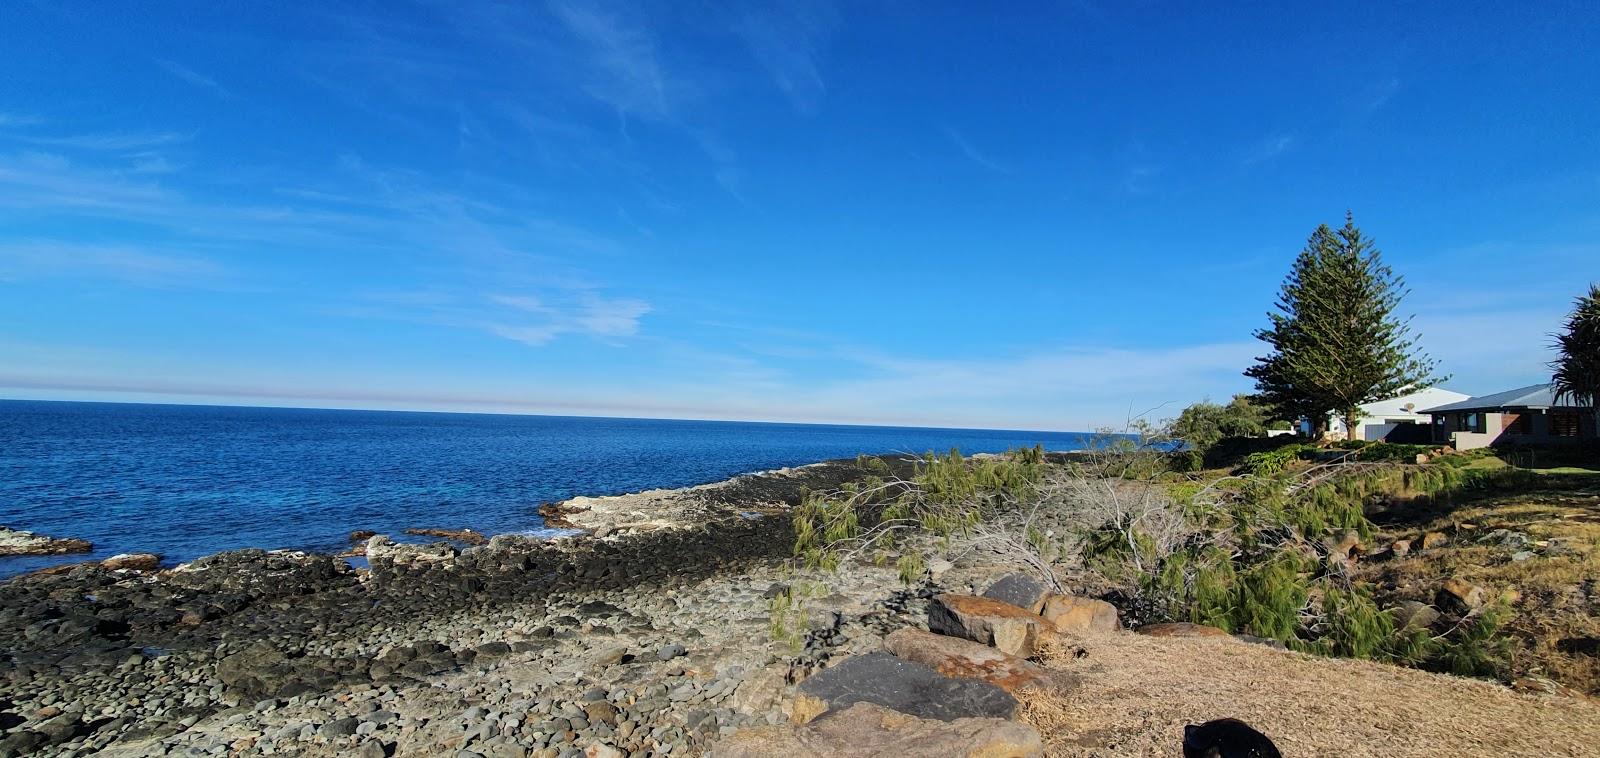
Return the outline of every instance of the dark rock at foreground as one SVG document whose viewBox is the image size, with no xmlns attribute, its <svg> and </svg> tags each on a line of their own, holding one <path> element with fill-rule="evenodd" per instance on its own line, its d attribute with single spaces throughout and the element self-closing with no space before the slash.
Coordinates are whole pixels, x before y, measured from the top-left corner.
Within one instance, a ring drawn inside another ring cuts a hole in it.
<svg viewBox="0 0 1600 758">
<path fill-rule="evenodd" d="M 922 719 L 863 702 L 800 727 L 770 726 L 740 731 L 716 746 L 715 755 L 719 758 L 768 758 L 773 755 L 794 758 L 831 758 L 835 756 L 864 756 L 872 758 L 906 758 L 910 756 L 981 756 L 985 758 L 1032 758 L 1043 754 L 1043 744 L 1039 734 L 1032 726 L 1000 719 L 966 718 L 949 721 Z"/>
<path fill-rule="evenodd" d="M 1034 613 L 1040 613 L 1050 590 L 1041 582 L 1024 574 L 1008 574 L 994 583 L 984 592 L 982 596 L 1019 607 Z"/>
<path fill-rule="evenodd" d="M 980 680 L 950 678 L 927 666 L 906 660 L 885 651 L 850 658 L 801 682 L 794 706 L 794 720 L 805 723 L 827 712 L 843 710 L 859 702 L 871 703 L 920 718 L 948 721 L 970 717 L 1010 719 L 1017 713 L 1018 703 L 1012 696 L 998 686 Z"/>
</svg>

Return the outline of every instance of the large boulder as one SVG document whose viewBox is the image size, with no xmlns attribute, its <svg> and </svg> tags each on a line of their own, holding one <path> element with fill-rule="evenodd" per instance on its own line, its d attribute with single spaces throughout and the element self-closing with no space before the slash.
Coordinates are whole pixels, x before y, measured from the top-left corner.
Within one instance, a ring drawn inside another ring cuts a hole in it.
<svg viewBox="0 0 1600 758">
<path fill-rule="evenodd" d="M 1426 629 L 1431 627 L 1440 617 L 1440 612 L 1428 605 L 1417 601 L 1407 600 L 1399 603 L 1389 610 L 1397 626 L 1402 629 L 1413 628 Z"/>
<path fill-rule="evenodd" d="M 1010 718 L 1017 712 L 1018 702 L 1002 688 L 984 681 L 951 678 L 923 664 L 905 660 L 885 651 L 849 658 L 808 678 L 800 684 L 792 706 L 791 721 L 804 724 L 827 712 L 841 710 L 859 702 L 872 703 L 918 717 L 949 721 L 967 717 Z"/>
<path fill-rule="evenodd" d="M 383 563 L 406 568 L 412 568 L 453 562 L 461 553 L 449 543 L 441 542 L 425 544 L 399 543 L 391 541 L 386 535 L 377 535 L 368 539 L 365 553 L 371 563 L 376 564 Z"/>
<path fill-rule="evenodd" d="M 1054 671 L 988 646 L 967 640 L 940 635 L 909 627 L 892 632 L 885 640 L 885 649 L 900 658 L 927 666 L 944 675 L 957 678 L 982 680 L 1013 693 L 1032 688 L 1061 692 L 1074 688 L 1078 680 L 1069 673 Z"/>
<path fill-rule="evenodd" d="M 1030 758 L 1044 754 L 1042 741 L 1036 729 L 1028 725 L 995 718 L 962 718 L 948 721 L 923 719 L 863 701 L 803 726 L 767 727 L 740 730 L 713 747 L 709 754 L 715 758 L 767 758 L 774 756 L 829 758 L 836 756 L 857 756 L 863 758 L 905 758 L 909 756 L 965 756 L 973 758 Z"/>
<path fill-rule="evenodd" d="M 1032 577 L 1022 574 L 1008 574 L 995 582 L 983 593 L 983 597 L 993 599 L 1019 607 L 1034 613 L 1040 613 L 1050 592 L 1043 583 Z"/>
<path fill-rule="evenodd" d="M 355 579 L 346 562 L 332 556 L 293 551 L 267 551 L 259 549 L 246 549 L 210 555 L 178 566 L 162 575 L 166 583 L 191 590 L 209 593 L 239 593 L 257 598 L 274 598 L 304 595 L 355 583 Z"/>
<path fill-rule="evenodd" d="M 1120 629 L 1118 609 L 1113 605 L 1101 600 L 1071 596 L 1051 595 L 1045 600 L 1042 615 L 1058 632 L 1076 634 L 1087 632 L 1108 632 Z"/>
<path fill-rule="evenodd" d="M 1487 592 L 1481 587 L 1461 579 L 1452 577 L 1443 583 L 1437 595 L 1437 601 L 1441 606 L 1464 612 L 1470 612 L 1483 606 L 1487 600 Z"/>
<path fill-rule="evenodd" d="M 160 567 L 161 555 L 147 553 L 116 554 L 102 561 L 101 567 L 108 570 L 119 571 L 125 570 L 140 571 L 151 571 Z"/>
<path fill-rule="evenodd" d="M 935 597 L 929 608 L 929 629 L 937 633 L 964 638 L 995 647 L 1006 653 L 1023 657 L 1031 656 L 1039 644 L 1054 631 L 1043 618 L 1020 607 L 990 598 L 965 595 L 942 594 Z"/>
</svg>

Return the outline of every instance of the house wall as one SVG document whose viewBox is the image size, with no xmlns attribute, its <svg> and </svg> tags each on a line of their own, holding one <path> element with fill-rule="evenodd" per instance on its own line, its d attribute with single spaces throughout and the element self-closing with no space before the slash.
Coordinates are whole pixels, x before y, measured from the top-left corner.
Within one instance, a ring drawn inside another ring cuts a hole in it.
<svg viewBox="0 0 1600 758">
<path fill-rule="evenodd" d="M 1593 414 L 1580 414 L 1579 436 L 1552 436 L 1548 412 L 1535 410 L 1512 411 L 1483 413 L 1483 432 L 1465 432 L 1453 431 L 1458 424 L 1461 413 L 1440 414 L 1444 424 L 1434 423 L 1435 442 L 1452 442 L 1457 450 L 1467 450 L 1499 445 L 1534 444 L 1570 444 L 1597 438 L 1596 420 Z M 1527 433 L 1513 433 L 1507 432 L 1519 417 L 1527 420 Z"/>
<path fill-rule="evenodd" d="M 1502 436 L 1505 414 L 1492 412 L 1482 413 L 1484 432 L 1453 432 L 1451 436 L 1457 450 L 1467 450 L 1488 447 L 1496 443 Z M 1457 416 L 1462 414 L 1452 414 L 1448 424 L 1449 428 L 1454 428 Z"/>
<path fill-rule="evenodd" d="M 1379 441 L 1400 422 L 1412 422 L 1422 426 L 1430 425 L 1431 417 L 1418 411 L 1425 408 L 1436 407 L 1468 399 L 1468 395 L 1436 387 L 1361 406 L 1362 416 L 1356 423 L 1356 435 L 1347 435 L 1343 421 L 1335 413 L 1329 417 L 1327 427 L 1329 433 L 1340 437 Z"/>
</svg>

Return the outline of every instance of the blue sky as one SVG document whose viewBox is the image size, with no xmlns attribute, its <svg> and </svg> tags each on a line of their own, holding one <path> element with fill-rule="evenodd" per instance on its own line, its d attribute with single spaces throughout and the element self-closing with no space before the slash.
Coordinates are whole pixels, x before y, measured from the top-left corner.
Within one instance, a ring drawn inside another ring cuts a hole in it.
<svg viewBox="0 0 1600 758">
<path fill-rule="evenodd" d="M 1120 423 L 1130 412 L 1249 390 L 1241 371 L 1262 348 L 1251 337 L 1308 232 L 1351 211 L 1413 290 L 1404 306 L 1455 389 L 1476 395 L 1545 380 L 1548 335 L 1600 267 L 1600 5 L 1584 2 L 1364 4 L 1353 7 L 1079 1 L 996 6 L 906 2 L 600 3 L 4 3 L 0 22 L 0 396 L 1076 429 Z"/>
</svg>

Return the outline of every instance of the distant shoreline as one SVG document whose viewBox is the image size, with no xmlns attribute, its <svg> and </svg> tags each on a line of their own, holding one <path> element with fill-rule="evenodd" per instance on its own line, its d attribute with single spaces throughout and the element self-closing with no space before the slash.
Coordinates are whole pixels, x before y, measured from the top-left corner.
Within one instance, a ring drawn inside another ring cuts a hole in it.
<svg viewBox="0 0 1600 758">
<path fill-rule="evenodd" d="M 3 526 L 56 537 L 85 539 L 95 545 L 87 559 L 133 552 L 159 553 L 176 563 L 223 551 L 250 548 L 336 552 L 346 549 L 350 532 L 360 530 L 400 535 L 407 528 L 470 529 L 485 534 L 529 531 L 543 527 L 537 508 L 545 503 L 701 486 L 771 470 L 851 457 L 863 451 L 918 454 L 955 447 L 971 454 L 1041 443 L 1055 450 L 1083 445 L 1083 435 L 681 421 L 118 404 L 0 401 L 0 422 L 9 430 L 10 454 L 0 461 L 0 501 L 12 506 Z M 62 557 L 0 557 L 0 577 L 69 562 Z"/>
</svg>

